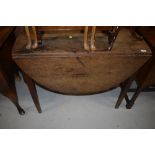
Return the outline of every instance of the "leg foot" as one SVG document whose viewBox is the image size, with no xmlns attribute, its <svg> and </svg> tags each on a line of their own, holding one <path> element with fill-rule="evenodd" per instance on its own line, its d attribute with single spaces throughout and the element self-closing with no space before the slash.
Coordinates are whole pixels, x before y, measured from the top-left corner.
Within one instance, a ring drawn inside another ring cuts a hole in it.
<svg viewBox="0 0 155 155">
<path fill-rule="evenodd" d="M 20 115 L 24 115 L 25 113 L 25 112 L 19 105 L 18 107 L 16 106 L 18 111 Z"/>
<path fill-rule="evenodd" d="M 16 92 L 16 90 L 10 89 L 4 92 L 2 93 L 11 100 L 16 107 L 20 115 L 24 115 L 25 113 L 25 112 L 21 107 L 19 104 L 18 99 Z"/>
</svg>

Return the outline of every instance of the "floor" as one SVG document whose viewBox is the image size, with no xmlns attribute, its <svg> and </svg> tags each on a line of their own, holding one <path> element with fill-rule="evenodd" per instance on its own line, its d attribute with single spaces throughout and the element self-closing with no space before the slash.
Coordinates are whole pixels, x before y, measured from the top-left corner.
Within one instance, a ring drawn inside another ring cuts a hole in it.
<svg viewBox="0 0 155 155">
<path fill-rule="evenodd" d="M 120 128 L 155 128 L 155 120 L 154 122 L 155 114 L 155 92 L 149 93 L 141 93 L 140 97 L 138 98 L 134 107 L 130 110 L 125 109 L 125 102 L 121 105 L 119 109 L 113 109 L 120 91 L 120 89 L 118 88 L 108 92 L 94 95 L 86 96 L 69 96 L 57 94 L 48 91 L 38 86 L 37 87 L 39 97 L 43 113 L 42 114 L 38 114 L 33 104 L 32 99 L 25 84 L 22 80 L 16 82 L 19 99 L 20 104 L 26 112 L 25 116 L 20 116 L 17 111 L 13 104 L 4 96 L 0 95 L 0 128 L 40 128 L 63 129 L 80 129 L 89 129 Z"/>
</svg>

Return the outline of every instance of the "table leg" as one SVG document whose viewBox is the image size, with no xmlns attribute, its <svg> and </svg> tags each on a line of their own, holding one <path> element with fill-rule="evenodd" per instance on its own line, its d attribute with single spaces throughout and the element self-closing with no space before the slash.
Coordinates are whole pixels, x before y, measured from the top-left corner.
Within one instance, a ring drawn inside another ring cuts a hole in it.
<svg viewBox="0 0 155 155">
<path fill-rule="evenodd" d="M 135 101 L 139 95 L 142 90 L 142 87 L 138 87 L 136 91 L 132 97 L 130 101 L 130 102 L 127 103 L 126 106 L 127 109 L 131 109 L 135 102 Z"/>
<path fill-rule="evenodd" d="M 25 82 L 27 85 L 30 92 L 32 98 L 36 107 L 37 110 L 40 114 L 42 112 L 39 101 L 36 88 L 35 86 L 35 82 L 27 75 L 24 73 L 23 72 L 23 77 Z"/>
<path fill-rule="evenodd" d="M 127 94 L 128 90 L 130 87 L 133 81 L 133 80 L 132 76 L 131 78 L 128 78 L 130 79 L 126 81 L 121 87 L 121 91 L 115 106 L 115 108 L 119 108 L 119 107 L 125 97 L 126 100 L 128 100 Z"/>
<path fill-rule="evenodd" d="M 3 70 L 0 66 L 0 81 L 1 85 L 3 88 L 2 90 L 1 88 L 1 93 L 5 96 L 9 98 L 13 103 L 16 107 L 20 115 L 24 115 L 25 113 L 25 112 L 20 106 L 18 100 L 17 92 L 16 91 L 15 82 L 14 78 L 10 76 L 8 79 L 7 74 L 6 75 L 4 70 L 3 72 Z M 12 80 L 7 80 L 10 78 Z M 8 82 L 9 81 L 11 82 Z"/>
</svg>

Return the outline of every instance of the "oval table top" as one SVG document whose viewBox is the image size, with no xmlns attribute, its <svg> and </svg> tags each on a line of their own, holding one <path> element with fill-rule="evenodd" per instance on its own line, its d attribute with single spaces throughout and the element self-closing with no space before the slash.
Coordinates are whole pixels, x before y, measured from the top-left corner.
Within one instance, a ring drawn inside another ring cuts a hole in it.
<svg viewBox="0 0 155 155">
<path fill-rule="evenodd" d="M 82 95 L 98 93 L 104 91 L 117 87 L 123 82 L 142 67 L 152 55 L 151 51 L 147 44 L 146 44 L 144 40 L 140 41 L 134 38 L 131 34 L 128 29 L 122 28 L 119 32 L 113 47 L 112 51 L 107 51 L 105 50 L 108 44 L 106 36 L 102 37 L 96 35 L 96 46 L 103 50 L 93 51 L 85 51 L 83 48 L 83 36 L 77 36 L 71 39 L 68 37 L 59 37 L 55 36 L 48 40 L 43 40 L 44 47 L 33 50 L 26 50 L 26 36 L 24 32 L 20 34 L 17 38 L 15 45 L 13 49 L 13 59 L 21 69 L 24 72 L 37 83 L 45 88 L 55 92 L 66 94 Z"/>
</svg>

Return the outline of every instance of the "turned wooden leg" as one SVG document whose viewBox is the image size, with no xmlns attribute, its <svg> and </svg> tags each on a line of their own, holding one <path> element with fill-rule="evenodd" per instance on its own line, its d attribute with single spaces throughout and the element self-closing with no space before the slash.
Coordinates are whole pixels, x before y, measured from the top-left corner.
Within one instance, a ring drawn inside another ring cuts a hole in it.
<svg viewBox="0 0 155 155">
<path fill-rule="evenodd" d="M 42 42 L 42 38 L 43 32 L 42 31 L 38 31 L 38 47 L 42 47 L 43 46 Z"/>
<path fill-rule="evenodd" d="M 121 87 L 122 87 L 121 90 L 120 94 L 116 103 L 115 108 L 119 108 L 119 107 L 125 97 L 127 100 L 127 94 L 128 90 L 130 87 L 133 81 L 133 78 L 131 78 L 125 82 Z"/>
<path fill-rule="evenodd" d="M 127 109 L 131 109 L 135 102 L 135 101 L 139 95 L 142 90 L 142 87 L 138 87 L 136 90 L 136 91 L 132 97 L 130 101 L 130 102 L 127 103 L 126 106 Z"/>
<path fill-rule="evenodd" d="M 23 77 L 25 82 L 27 85 L 30 92 L 32 98 L 36 107 L 37 110 L 40 114 L 42 112 L 39 101 L 36 88 L 35 86 L 35 82 L 28 76 L 24 73 L 23 72 Z"/>
<path fill-rule="evenodd" d="M 32 43 L 31 37 L 30 33 L 29 28 L 28 26 L 25 26 L 25 29 L 27 37 L 27 43 L 26 47 L 27 49 L 31 49 Z"/>
<path fill-rule="evenodd" d="M 96 26 L 94 26 L 92 27 L 91 40 L 91 50 L 96 50 L 95 43 L 95 38 Z"/>
<path fill-rule="evenodd" d="M 34 42 L 32 46 L 33 49 L 36 49 L 38 46 L 38 38 L 36 28 L 35 26 L 32 26 L 32 29 L 34 37 Z"/>
<path fill-rule="evenodd" d="M 88 41 L 88 26 L 85 26 L 84 33 L 84 48 L 85 50 L 89 50 Z"/>
<path fill-rule="evenodd" d="M 109 31 L 108 36 L 109 45 L 108 50 L 111 51 L 113 46 L 114 42 L 115 41 L 119 31 L 119 28 L 120 27 L 116 26 L 112 28 L 114 29 L 111 31 Z"/>
</svg>

